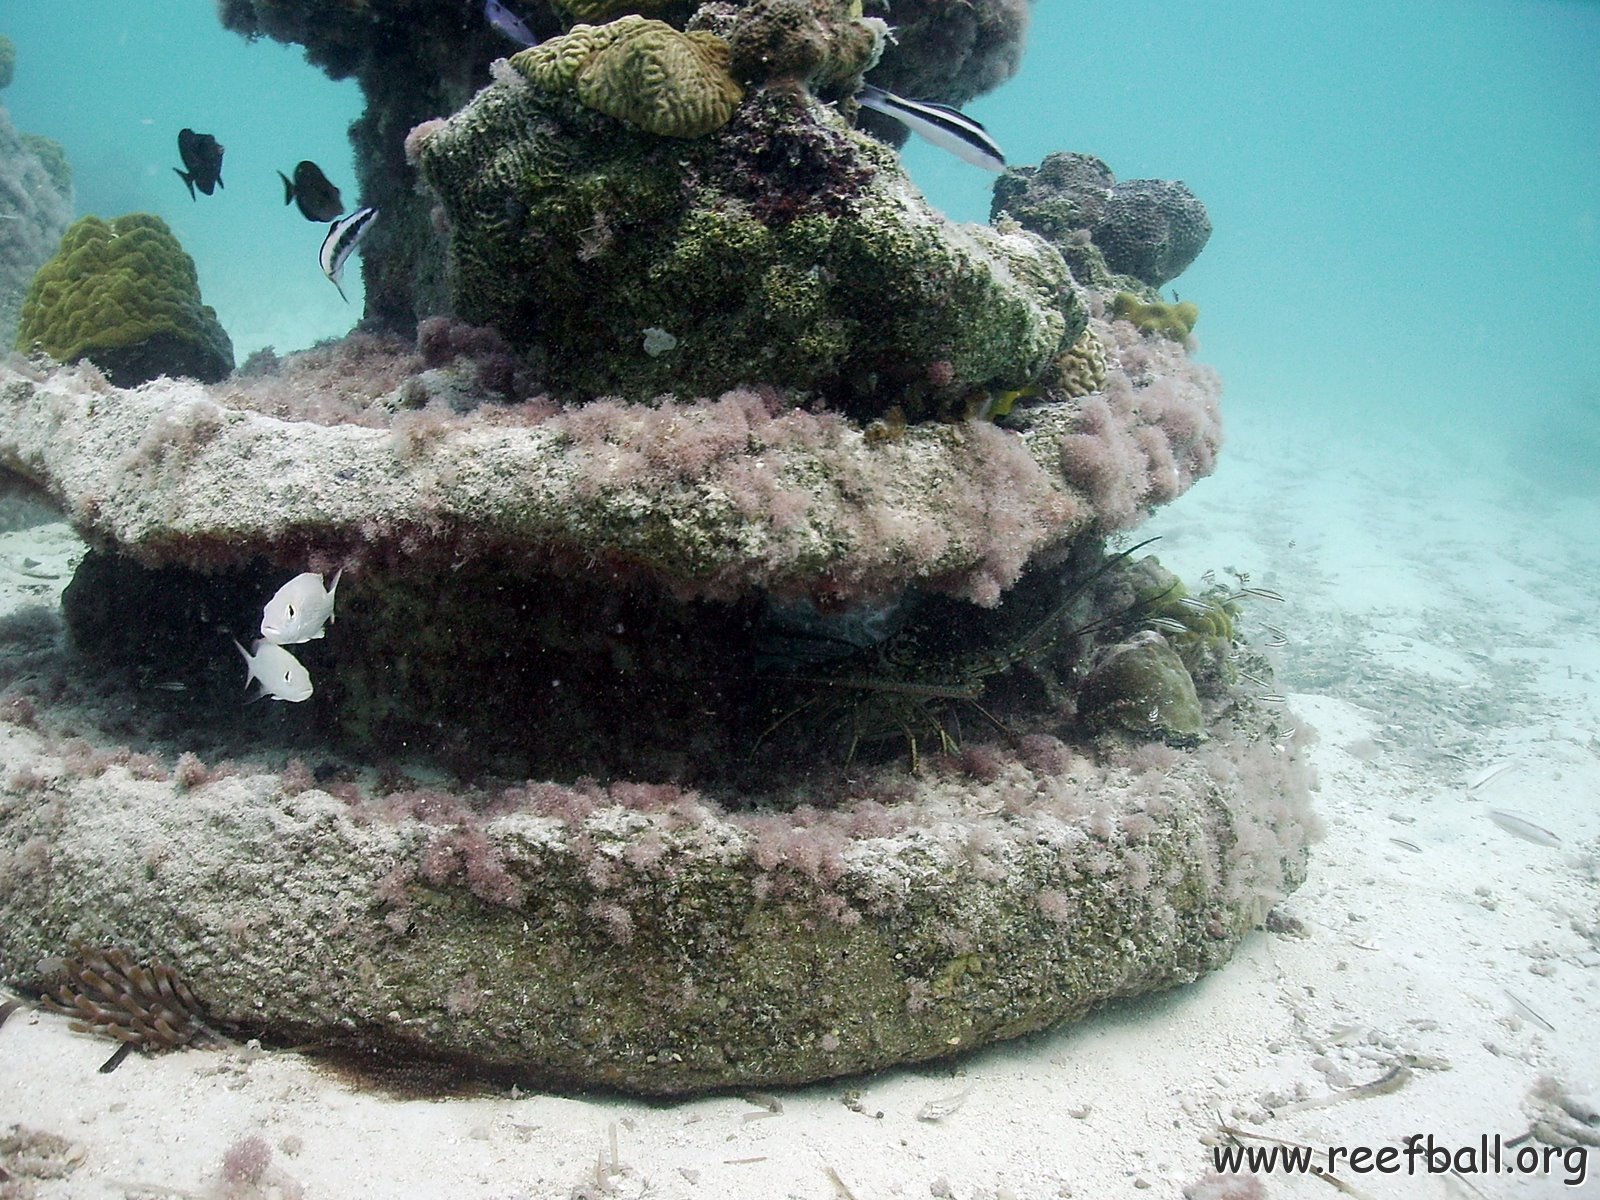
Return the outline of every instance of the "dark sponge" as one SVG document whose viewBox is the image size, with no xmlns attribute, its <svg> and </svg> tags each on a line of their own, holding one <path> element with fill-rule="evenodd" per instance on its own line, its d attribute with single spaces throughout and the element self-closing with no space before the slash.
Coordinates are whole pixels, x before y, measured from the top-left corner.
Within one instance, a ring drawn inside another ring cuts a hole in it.
<svg viewBox="0 0 1600 1200">
<path fill-rule="evenodd" d="M 1157 288 L 1180 275 L 1202 251 L 1213 230 L 1204 206 L 1182 182 L 1159 180 L 1130 180 L 1115 184 L 1099 216 L 1090 229 L 1092 240 L 1102 250 L 1108 267 L 1114 272 L 1129 275 Z"/>
<path fill-rule="evenodd" d="M 1023 166 L 1007 170 L 995 184 L 991 221 L 1005 214 L 1058 247 L 1079 273 L 1085 232 L 1104 258 L 1104 268 L 1157 288 L 1175 278 L 1194 261 L 1210 237 L 1211 225 L 1204 206 L 1183 183 L 1159 180 L 1116 181 L 1111 169 L 1100 159 L 1089 154 L 1058 152 L 1047 155 L 1038 167 Z M 1093 270 L 1084 281 L 1092 282 Z"/>
<path fill-rule="evenodd" d="M 1101 217 L 1113 191 L 1114 175 L 1103 161 L 1089 154 L 1058 152 L 1047 155 L 1037 168 L 1026 166 L 1009 169 L 996 181 L 991 209 L 991 222 L 1006 213 L 1027 229 L 1057 245 L 1071 241 L 1074 232 L 1091 229 Z"/>
</svg>

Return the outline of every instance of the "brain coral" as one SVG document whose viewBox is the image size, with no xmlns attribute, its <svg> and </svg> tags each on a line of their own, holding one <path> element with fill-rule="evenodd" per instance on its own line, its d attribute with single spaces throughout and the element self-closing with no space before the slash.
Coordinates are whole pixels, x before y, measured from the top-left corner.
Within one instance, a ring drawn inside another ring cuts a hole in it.
<svg viewBox="0 0 1600 1200">
<path fill-rule="evenodd" d="M 725 125 L 744 93 L 728 72 L 730 50 L 726 41 L 708 32 L 685 33 L 659 21 L 631 14 L 601 26 L 579 24 L 562 37 L 550 39 L 512 57 L 511 65 L 538 86 L 551 91 L 571 88 L 586 107 L 616 117 L 657 135 L 692 139 Z"/>
<path fill-rule="evenodd" d="M 1105 347 L 1092 329 L 1086 328 L 1069 348 L 1056 359 L 1054 385 L 1064 396 L 1073 397 L 1089 395 L 1102 390 L 1107 378 L 1107 361 Z"/>
<path fill-rule="evenodd" d="M 194 264 L 165 223 L 151 214 L 135 213 L 106 222 L 89 215 L 69 227 L 55 256 L 38 271 L 23 303 L 17 343 L 21 350 L 40 349 L 62 362 L 89 358 L 119 386 L 135 386 L 161 375 L 188 376 L 205 381 L 218 381 L 233 369 L 233 349 L 212 308 L 202 303 Z"/>
</svg>

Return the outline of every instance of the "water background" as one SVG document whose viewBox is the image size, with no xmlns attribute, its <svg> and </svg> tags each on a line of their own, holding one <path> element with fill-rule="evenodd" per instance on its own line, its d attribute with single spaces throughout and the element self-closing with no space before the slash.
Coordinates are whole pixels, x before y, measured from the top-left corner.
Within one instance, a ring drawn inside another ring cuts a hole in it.
<svg viewBox="0 0 1600 1200">
<path fill-rule="evenodd" d="M 1393 429 L 1474 441 L 1565 490 L 1600 491 L 1600 3 L 1541 0 L 1353 0 L 1335 5 L 1232 0 L 1182 7 L 1152 0 L 1040 0 L 1021 74 L 971 107 L 1018 165 L 1057 149 L 1097 153 L 1121 176 L 1184 179 L 1209 207 L 1216 233 L 1198 263 L 1171 286 L 1201 306 L 1200 351 L 1227 379 L 1226 411 L 1237 434 L 1263 419 L 1309 437 L 1384 436 Z M 359 270 L 346 271 L 347 307 L 320 274 L 315 257 L 324 231 L 284 205 L 276 173 L 307 157 L 321 163 L 353 208 L 359 200 L 345 129 L 361 110 L 356 85 L 330 82 L 294 49 L 222 31 L 208 0 L 6 0 L 0 25 L 19 45 L 16 83 L 1 96 L 17 127 L 61 140 L 74 167 L 79 210 L 108 217 L 142 209 L 164 217 L 197 261 L 204 295 L 232 336 L 238 359 L 269 343 L 283 352 L 344 331 L 360 310 Z M 992 176 L 913 140 L 906 153 L 911 172 L 938 206 L 961 220 L 985 220 Z M 178 128 L 212 132 L 227 146 L 223 192 L 193 202 L 174 173 Z"/>
</svg>

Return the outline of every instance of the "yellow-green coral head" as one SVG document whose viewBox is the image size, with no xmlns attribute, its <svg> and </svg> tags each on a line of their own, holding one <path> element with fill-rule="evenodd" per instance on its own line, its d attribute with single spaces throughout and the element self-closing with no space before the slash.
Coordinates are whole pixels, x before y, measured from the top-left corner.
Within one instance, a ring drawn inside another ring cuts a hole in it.
<svg viewBox="0 0 1600 1200">
<path fill-rule="evenodd" d="M 656 135 L 686 138 L 702 136 L 726 124 L 744 94 L 729 72 L 729 43 L 705 31 L 684 33 L 663 22 L 631 14 L 600 26 L 579 24 L 566 34 L 519 53 L 508 61 L 538 87 L 551 91 L 572 90 L 584 106 L 628 122 Z"/>
<path fill-rule="evenodd" d="M 213 309 L 202 302 L 194 263 L 161 218 L 140 212 L 105 221 L 89 215 L 67 229 L 55 255 L 37 273 L 23 302 L 16 346 L 27 353 L 37 349 L 63 362 L 91 358 L 117 386 L 131 387 L 160 375 L 184 375 L 210 382 L 225 377 L 233 367 L 232 346 Z"/>
<path fill-rule="evenodd" d="M 1146 302 L 1129 292 L 1119 292 L 1113 300 L 1113 314 L 1118 318 L 1130 321 L 1145 332 L 1158 334 L 1175 341 L 1182 341 L 1189 336 L 1198 320 L 1199 310 L 1196 304 L 1186 301 L 1169 304 L 1159 300 Z"/>
</svg>

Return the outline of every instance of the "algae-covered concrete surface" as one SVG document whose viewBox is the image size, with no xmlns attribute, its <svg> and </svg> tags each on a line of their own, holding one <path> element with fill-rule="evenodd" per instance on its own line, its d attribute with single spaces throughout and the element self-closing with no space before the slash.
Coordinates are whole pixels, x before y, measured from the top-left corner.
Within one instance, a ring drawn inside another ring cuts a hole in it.
<svg viewBox="0 0 1600 1200">
<path fill-rule="evenodd" d="M 308 549 L 358 559 L 446 562 L 494 553 L 535 558 L 557 554 L 624 565 L 687 595 L 735 595 L 757 586 L 802 593 L 822 578 L 836 591 L 890 592 L 916 579 L 987 595 L 1011 580 L 1032 551 L 1067 537 L 1087 520 L 1085 504 L 1061 474 L 1056 446 L 1075 416 L 1067 405 L 1040 414 L 1034 429 L 1020 437 L 983 424 L 917 426 L 890 444 L 876 444 L 847 422 L 802 412 L 770 414 L 749 394 L 658 414 L 642 406 L 610 405 L 517 426 L 516 413 L 454 419 L 409 442 L 389 429 L 282 419 L 223 404 L 200 384 L 177 380 L 123 392 L 71 370 L 42 374 L 16 362 L 0 368 L 0 464 L 47 489 L 84 536 L 143 563 L 211 568 L 265 558 L 299 562 Z M 604 480 L 613 460 L 627 455 L 643 464 L 613 484 Z M 700 469 L 658 465 L 691 455 Z M 995 528 L 1015 535 L 1000 544 Z"/>
<path fill-rule="evenodd" d="M 318 705 L 258 717 L 261 745 L 201 687 L 248 629 L 199 602 L 191 647 L 170 639 L 155 656 L 118 654 L 116 588 L 64 637 L 51 608 L 16 627 L 7 674 L 0 966 L 21 987 L 50 986 L 49 961 L 98 945 L 179 968 L 218 1026 L 309 1043 L 432 1056 L 527 1077 L 657 1094 L 812 1080 L 949 1054 L 1079 1016 L 1107 1000 L 1185 983 L 1220 962 L 1302 874 L 1310 825 L 1297 736 L 1223 681 L 1208 698 L 1206 739 L 1184 752 L 1108 733 L 1070 745 L 1049 734 L 919 763 L 916 736 L 957 749 L 944 717 L 912 707 L 908 761 L 847 770 L 856 748 L 815 776 L 702 795 L 681 782 L 719 773 L 614 764 L 602 778 L 483 782 L 484 756 L 439 788 L 382 749 L 317 729 Z M 650 590 L 656 605 L 788 593 L 846 606 L 917 585 L 994 607 L 1044 548 L 1071 539 L 1096 515 L 1124 522 L 1208 471 L 1214 446 L 1214 378 L 1182 355 L 1101 323 L 1097 334 L 1142 381 L 1113 380 L 1115 395 L 1035 405 L 1009 430 L 985 421 L 915 424 L 879 437 L 836 415 L 791 409 L 754 390 L 687 404 L 495 405 L 477 396 L 464 414 L 438 402 L 463 391 L 459 368 L 416 373 L 341 423 L 273 416 L 247 380 L 212 389 L 178 380 L 118 391 L 88 368 L 52 370 L 13 359 L 0 382 L 0 464 L 47 494 L 89 542 L 129 561 L 209 572 L 340 562 L 351 572 L 341 604 L 360 603 L 361 588 L 463 568 L 559 569 L 602 596 L 622 576 Z M 377 661 L 411 643 L 355 619 L 340 624 L 324 650 Z M 120 615 L 135 640 L 188 603 L 156 586 Z M 1006 660 L 1023 669 L 1059 639 L 1025 634 Z M 233 730 L 223 766 L 204 741 L 213 723 Z M 870 686 L 917 699 L 894 678 Z"/>
<path fill-rule="evenodd" d="M 1105 1001 L 1187 982 L 1223 961 L 1269 906 L 1302 878 L 1309 819 L 1293 739 L 1214 747 L 1185 765 L 1154 774 L 1078 761 L 1054 775 L 1017 764 L 986 786 L 932 780 L 907 804 L 741 817 L 687 792 L 639 799 L 635 792 L 532 787 L 498 797 L 497 812 L 444 811 L 437 792 L 352 801 L 262 770 L 185 784 L 135 764 L 85 769 L 26 729 L 8 723 L 0 850 L 8 886 L 0 900 L 0 971 L 23 987 L 48 982 L 37 965 L 81 945 L 111 945 L 179 967 L 217 1026 L 308 1043 L 412 1052 L 506 1070 L 528 1080 L 611 1086 L 651 1094 L 800 1082 L 950 1054 L 1080 1016 Z M 1234 795 L 1216 781 L 1254 757 L 1249 784 Z"/>
<path fill-rule="evenodd" d="M 518 348 L 541 347 L 553 390 L 560 394 L 648 396 L 667 391 L 713 394 L 757 380 L 810 391 L 871 415 L 925 403 L 916 386 L 935 362 L 968 387 L 1022 388 L 1034 382 L 1085 328 L 1085 300 L 1057 250 L 1031 232 L 952 223 L 924 201 L 891 151 L 849 127 L 833 108 L 788 91 L 754 95 L 727 126 L 706 139 L 662 139 L 621 128 L 505 72 L 467 106 L 419 139 L 419 167 L 448 217 L 455 277 L 454 311 L 474 323 L 494 325 Z M 672 334 L 671 349 L 645 349 L 650 328 Z"/>
</svg>

